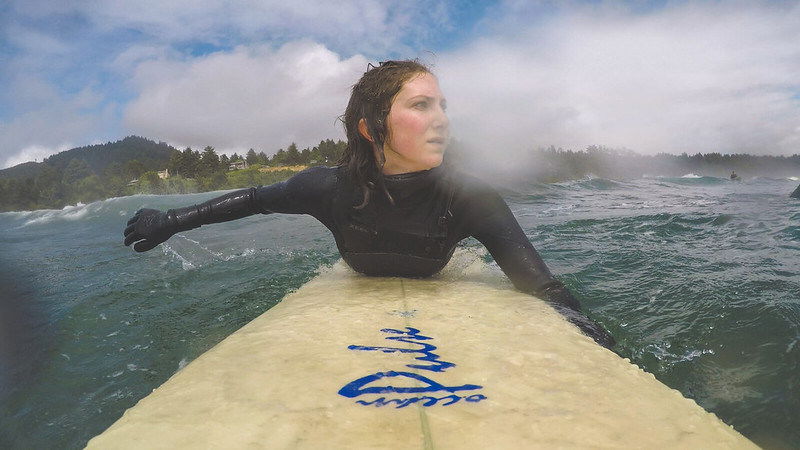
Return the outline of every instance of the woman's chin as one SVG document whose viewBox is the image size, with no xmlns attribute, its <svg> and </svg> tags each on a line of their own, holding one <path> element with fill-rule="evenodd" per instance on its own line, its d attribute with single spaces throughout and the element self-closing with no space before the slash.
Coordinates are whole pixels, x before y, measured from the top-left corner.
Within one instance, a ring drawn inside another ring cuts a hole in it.
<svg viewBox="0 0 800 450">
<path fill-rule="evenodd" d="M 425 162 L 420 165 L 420 170 L 428 170 L 432 169 L 441 165 L 443 161 L 443 154 L 440 154 L 436 157 L 427 158 Z"/>
<path fill-rule="evenodd" d="M 432 169 L 441 165 L 443 160 L 440 156 L 439 158 L 422 161 L 412 164 L 398 165 L 386 164 L 383 169 L 383 175 L 395 175 L 423 171 Z"/>
</svg>

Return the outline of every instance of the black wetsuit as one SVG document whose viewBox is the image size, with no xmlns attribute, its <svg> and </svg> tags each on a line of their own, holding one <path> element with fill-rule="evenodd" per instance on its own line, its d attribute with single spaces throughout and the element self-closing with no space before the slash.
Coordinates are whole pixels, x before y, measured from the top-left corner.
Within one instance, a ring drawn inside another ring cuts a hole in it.
<svg viewBox="0 0 800 450">
<path fill-rule="evenodd" d="M 484 245 L 517 289 L 540 297 L 552 303 L 574 323 L 600 343 L 607 346 L 613 345 L 613 338 L 592 321 L 579 313 L 580 305 L 564 286 L 554 278 L 524 233 L 507 205 L 495 190 L 478 179 L 440 167 L 431 170 L 385 177 L 386 188 L 394 200 L 393 206 L 382 191 L 373 191 L 368 204 L 362 209 L 355 209 L 363 200 L 363 192 L 349 178 L 344 167 L 315 167 L 302 171 L 286 181 L 267 186 L 236 191 L 195 206 L 168 211 L 183 231 L 205 224 L 228 221 L 259 213 L 309 214 L 317 219 L 332 232 L 341 255 L 347 264 L 358 272 L 374 276 L 428 277 L 440 271 L 450 259 L 458 242 L 472 235 Z"/>
</svg>

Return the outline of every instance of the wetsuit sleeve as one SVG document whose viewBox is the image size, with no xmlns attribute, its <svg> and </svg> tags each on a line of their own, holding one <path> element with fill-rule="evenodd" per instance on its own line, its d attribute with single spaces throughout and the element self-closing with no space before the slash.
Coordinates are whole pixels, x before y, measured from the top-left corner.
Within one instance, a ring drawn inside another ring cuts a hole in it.
<svg viewBox="0 0 800 450">
<path fill-rule="evenodd" d="M 281 213 L 298 214 L 310 214 L 325 222 L 325 198 L 330 194 L 335 177 L 332 168 L 316 167 L 302 171 L 285 181 L 266 186 L 253 187 L 232 192 L 193 206 L 168 211 L 167 213 L 174 215 L 179 231 L 185 231 L 206 224 L 225 222 L 257 214 Z"/>
<path fill-rule="evenodd" d="M 513 214 L 500 196 L 494 192 L 484 192 L 473 197 L 475 201 L 470 205 L 472 228 L 472 235 L 485 246 L 500 267 L 518 290 L 534 295 L 541 295 L 549 287 L 560 284 L 552 275 L 545 263 L 524 233 Z M 579 303 L 573 300 L 564 305 L 574 309 L 579 309 Z"/>
<path fill-rule="evenodd" d="M 471 196 L 473 200 L 470 205 L 472 228 L 472 235 L 484 245 L 513 284 L 519 290 L 539 297 L 551 304 L 569 321 L 602 346 L 609 348 L 615 345 L 615 339 L 598 324 L 587 317 L 581 312 L 580 303 L 561 282 L 555 279 L 538 253 L 530 242 L 507 205 L 499 195 L 491 189 Z"/>
</svg>

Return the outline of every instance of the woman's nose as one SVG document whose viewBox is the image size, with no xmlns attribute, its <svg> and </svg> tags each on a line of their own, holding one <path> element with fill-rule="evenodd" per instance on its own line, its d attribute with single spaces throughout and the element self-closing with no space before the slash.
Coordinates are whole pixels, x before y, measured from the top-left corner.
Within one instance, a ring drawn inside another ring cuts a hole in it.
<svg viewBox="0 0 800 450">
<path fill-rule="evenodd" d="M 436 116 L 434 119 L 434 126 L 438 128 L 447 128 L 449 125 L 449 119 L 446 112 L 443 108 L 439 107 L 436 112 Z"/>
</svg>

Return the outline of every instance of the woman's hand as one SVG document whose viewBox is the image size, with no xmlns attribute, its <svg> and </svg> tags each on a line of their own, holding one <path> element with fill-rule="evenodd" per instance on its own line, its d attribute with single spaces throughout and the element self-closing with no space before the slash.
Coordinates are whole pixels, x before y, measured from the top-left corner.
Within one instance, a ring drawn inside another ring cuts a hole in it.
<svg viewBox="0 0 800 450">
<path fill-rule="evenodd" d="M 128 246 L 135 242 L 133 249 L 138 252 L 144 252 L 150 250 L 159 244 L 165 241 L 178 231 L 174 217 L 170 217 L 167 213 L 153 209 L 140 209 L 135 214 L 127 223 L 127 226 L 124 231 L 124 245 Z"/>
<path fill-rule="evenodd" d="M 558 281 L 554 281 L 539 294 L 541 298 L 547 301 L 571 323 L 577 327 L 586 335 L 590 337 L 598 344 L 609 349 L 615 346 L 616 342 L 612 335 L 599 324 L 586 316 L 580 310 L 580 304 L 563 284 Z"/>
<path fill-rule="evenodd" d="M 610 349 L 616 345 L 616 342 L 612 335 L 599 324 L 581 313 L 570 310 L 562 312 L 568 321 L 577 327 L 586 335 L 590 337 L 598 344 L 606 348 Z"/>
</svg>

